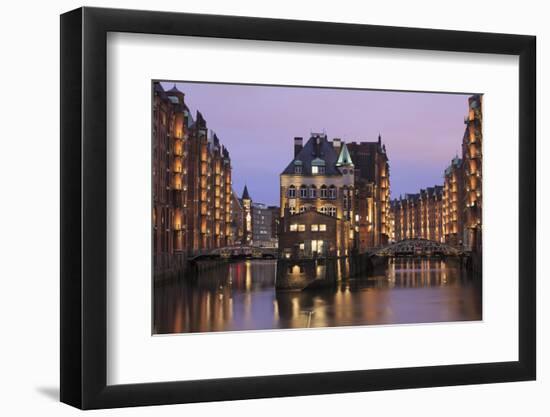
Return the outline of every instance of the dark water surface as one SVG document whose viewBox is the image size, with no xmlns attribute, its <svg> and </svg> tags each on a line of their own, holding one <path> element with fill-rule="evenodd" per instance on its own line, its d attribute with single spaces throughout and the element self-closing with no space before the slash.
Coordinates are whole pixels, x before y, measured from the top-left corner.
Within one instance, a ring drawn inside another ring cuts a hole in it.
<svg viewBox="0 0 550 417">
<path fill-rule="evenodd" d="M 310 290 L 299 292 L 275 292 L 276 261 L 262 260 L 250 260 L 229 264 L 221 269 L 204 273 L 193 284 L 184 280 L 157 285 L 154 290 L 154 334 L 171 333 L 294 328 L 348 326 L 356 325 L 414 323 L 481 320 L 481 290 L 479 285 L 468 277 L 468 272 L 455 261 L 428 259 L 394 259 L 367 278 L 345 280 L 334 289 Z"/>
</svg>

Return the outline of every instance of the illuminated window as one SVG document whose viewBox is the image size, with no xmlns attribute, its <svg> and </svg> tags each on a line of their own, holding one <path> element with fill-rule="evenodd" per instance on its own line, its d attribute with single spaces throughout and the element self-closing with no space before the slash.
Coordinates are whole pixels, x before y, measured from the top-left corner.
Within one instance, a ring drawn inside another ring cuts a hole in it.
<svg viewBox="0 0 550 417">
<path fill-rule="evenodd" d="M 311 227 L 311 231 L 313 232 L 317 232 L 319 229 L 319 225 L 315 224 L 312 224 Z"/>
<path fill-rule="evenodd" d="M 290 231 L 294 232 L 298 230 L 298 225 L 296 224 L 291 224 L 290 227 Z"/>
<path fill-rule="evenodd" d="M 312 166 L 312 174 L 314 174 L 314 175 L 319 173 L 319 169 L 317 168 L 320 168 L 316 166 Z"/>
<path fill-rule="evenodd" d="M 300 232 L 304 232 L 306 228 L 304 224 L 299 224 L 298 227 L 298 231 Z"/>
<path fill-rule="evenodd" d="M 299 245 L 299 249 L 303 251 L 305 249 L 305 245 L 304 243 L 300 243 Z"/>
<path fill-rule="evenodd" d="M 322 208 L 321 206 L 320 212 L 323 214 L 329 215 L 335 217 L 336 215 L 336 207 L 332 206 L 323 206 Z"/>
<path fill-rule="evenodd" d="M 326 225 L 327 224 L 320 224 L 319 227 L 319 231 L 324 232 L 327 230 Z"/>
<path fill-rule="evenodd" d="M 312 252 L 322 253 L 323 252 L 324 242 L 323 240 L 312 240 L 311 243 L 312 248 Z"/>
</svg>

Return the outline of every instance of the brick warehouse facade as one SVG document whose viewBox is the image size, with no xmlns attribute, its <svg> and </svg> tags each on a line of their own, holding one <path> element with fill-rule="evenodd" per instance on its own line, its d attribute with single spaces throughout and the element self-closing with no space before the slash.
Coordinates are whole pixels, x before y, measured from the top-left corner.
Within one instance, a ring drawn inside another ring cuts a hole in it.
<svg viewBox="0 0 550 417">
<path fill-rule="evenodd" d="M 391 204 L 393 230 L 392 234 L 395 241 L 414 238 L 422 238 L 440 242 L 443 242 L 443 186 L 435 186 L 420 190 L 420 193 L 412 194 L 407 194 L 403 197 L 393 200 Z"/>
<path fill-rule="evenodd" d="M 469 107 L 468 115 L 465 120 L 466 126 L 462 144 L 462 157 L 464 168 L 464 201 L 463 205 L 464 215 L 464 245 L 466 249 L 479 252 L 481 251 L 482 208 L 482 95 L 475 95 L 470 97 L 468 101 Z"/>
<path fill-rule="evenodd" d="M 464 194 L 464 174 L 463 170 L 464 168 L 462 159 L 456 156 L 445 170 L 444 179 L 444 194 L 443 219 L 444 241 L 449 244 L 457 246 L 462 245 L 464 236 L 464 225 L 463 218 L 464 212 L 463 208 Z"/>
<path fill-rule="evenodd" d="M 356 192 L 355 205 L 355 218 L 358 231 L 358 251 L 362 253 L 373 247 L 383 246 L 388 243 L 390 235 L 390 177 L 389 160 L 380 135 L 376 142 L 352 142 L 347 144 L 352 159 L 355 165 L 355 188 Z"/>
<path fill-rule="evenodd" d="M 185 95 L 175 87 L 167 91 L 158 83 L 154 83 L 153 88 L 152 188 L 153 254 L 155 275 L 166 273 L 176 273 L 183 269 L 187 257 L 202 253 L 214 248 L 233 244 L 232 213 L 231 162 L 228 150 L 221 144 L 216 134 L 207 129 L 207 124 L 199 111 L 194 120 L 185 102 Z"/>
<path fill-rule="evenodd" d="M 310 208 L 310 209 L 290 216 L 289 209 L 286 209 L 286 214 L 282 219 L 280 228 L 279 245 L 281 257 L 306 258 L 333 256 L 339 256 L 346 246 L 345 241 L 350 233 L 350 222 L 340 219 L 335 216 L 324 214 Z"/>
<path fill-rule="evenodd" d="M 482 201 L 482 95 L 474 95 L 468 98 L 468 114 L 464 121 L 466 126 L 462 141 L 462 158 L 455 156 L 443 173 L 444 181 L 443 186 L 435 186 L 433 196 L 430 188 L 423 190 L 418 194 L 408 194 L 403 198 L 391 201 L 391 221 L 392 229 L 391 234 L 395 241 L 417 237 L 440 241 L 455 246 L 460 246 L 466 250 L 481 253 Z"/>
</svg>

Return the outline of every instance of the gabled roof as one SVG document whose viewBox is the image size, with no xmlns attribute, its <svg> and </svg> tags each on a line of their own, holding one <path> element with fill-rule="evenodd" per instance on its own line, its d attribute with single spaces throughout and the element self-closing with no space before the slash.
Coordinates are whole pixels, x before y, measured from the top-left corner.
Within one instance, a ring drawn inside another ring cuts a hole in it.
<svg viewBox="0 0 550 417">
<path fill-rule="evenodd" d="M 295 172 L 294 167 L 297 160 L 302 162 L 302 175 L 312 175 L 311 165 L 322 165 L 319 160 L 323 160 L 325 167 L 325 173 L 322 175 L 341 175 L 336 166 L 338 156 L 332 144 L 324 134 L 313 134 L 304 146 L 296 156 L 287 166 L 282 173 L 282 175 L 288 174 L 292 176 Z"/>
</svg>

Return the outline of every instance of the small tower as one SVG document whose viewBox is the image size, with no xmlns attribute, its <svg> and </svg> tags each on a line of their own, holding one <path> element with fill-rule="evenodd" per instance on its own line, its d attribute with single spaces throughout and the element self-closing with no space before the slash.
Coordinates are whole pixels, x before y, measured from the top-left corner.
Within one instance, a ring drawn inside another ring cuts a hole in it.
<svg viewBox="0 0 550 417">
<path fill-rule="evenodd" d="M 347 147 L 345 143 L 341 144 L 341 148 L 336 165 L 338 167 L 342 170 L 342 168 L 349 168 L 353 169 L 354 165 L 351 156 Z"/>
<path fill-rule="evenodd" d="M 252 202 L 246 184 L 245 186 L 241 198 L 243 210 L 243 239 L 242 244 L 246 245 L 250 245 L 252 242 L 252 215 L 251 210 L 252 206 Z"/>
</svg>

